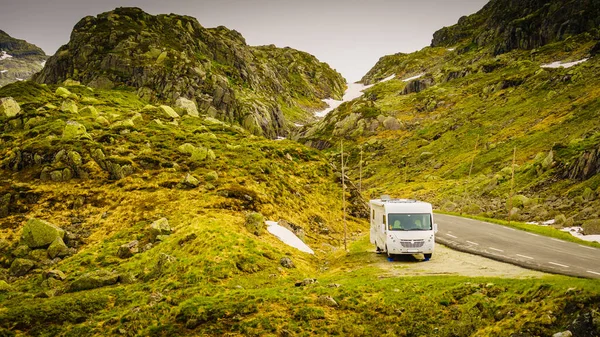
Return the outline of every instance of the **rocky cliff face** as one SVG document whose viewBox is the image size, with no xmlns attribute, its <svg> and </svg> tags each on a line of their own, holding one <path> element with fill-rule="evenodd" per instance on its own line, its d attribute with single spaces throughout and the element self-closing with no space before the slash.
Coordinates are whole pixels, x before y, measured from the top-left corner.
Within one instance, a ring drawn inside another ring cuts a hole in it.
<svg viewBox="0 0 600 337">
<path fill-rule="evenodd" d="M 432 42 L 432 46 L 453 46 L 460 43 L 473 44 L 480 46 L 492 46 L 495 54 L 501 54 L 518 48 L 523 49 L 532 49 L 582 33 L 591 31 L 596 29 L 600 23 L 600 3 L 592 0 L 571 0 L 567 1 L 551 0 L 491 0 L 482 10 L 468 17 L 462 17 L 456 25 L 444 28 L 435 33 Z"/>
<path fill-rule="evenodd" d="M 263 134 L 269 137 L 285 135 L 288 131 L 291 117 L 294 122 L 308 118 L 308 112 L 320 106 L 322 97 L 340 97 L 343 93 L 345 82 L 341 75 L 311 55 L 288 48 L 277 48 L 273 46 L 250 47 L 238 32 L 222 27 L 208 29 L 203 27 L 192 17 L 176 15 L 150 15 L 137 8 L 119 8 L 113 11 L 82 19 L 74 28 L 69 43 L 59 49 L 56 55 L 50 58 L 45 69 L 35 76 L 35 81 L 42 83 L 59 83 L 67 79 L 72 79 L 95 88 L 110 88 L 123 85 L 137 88 L 139 96 L 150 101 L 172 103 L 181 97 L 194 101 L 201 112 L 231 122 L 237 122 L 256 134 Z"/>
<path fill-rule="evenodd" d="M 35 73 L 41 70 L 47 58 L 43 50 L 38 47 L 23 40 L 13 38 L 3 31 L 0 30 L 0 87 L 17 81 L 29 79 Z"/>
</svg>

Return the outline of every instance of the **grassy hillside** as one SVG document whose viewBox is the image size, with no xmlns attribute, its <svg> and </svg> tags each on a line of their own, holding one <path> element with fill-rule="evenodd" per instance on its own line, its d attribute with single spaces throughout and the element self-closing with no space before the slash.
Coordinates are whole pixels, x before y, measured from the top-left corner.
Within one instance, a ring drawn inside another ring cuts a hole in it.
<svg viewBox="0 0 600 337">
<path fill-rule="evenodd" d="M 360 147 L 364 150 L 363 185 L 371 197 L 383 193 L 432 201 L 441 209 L 499 218 L 507 218 L 511 185 L 513 152 L 516 148 L 514 207 L 512 218 L 520 220 L 555 220 L 566 225 L 583 225 L 587 233 L 598 233 L 600 180 L 598 124 L 598 77 L 600 66 L 594 52 L 597 36 L 590 33 L 584 33 L 532 50 L 517 49 L 495 56 L 493 45 L 465 48 L 461 43 L 453 48 L 429 47 L 412 54 L 399 54 L 383 57 L 362 80 L 370 84 L 391 75 L 396 75 L 396 79 L 378 84 L 368 90 L 362 98 L 344 104 L 322 121 L 304 130 L 304 141 L 320 148 L 332 146 L 337 156 L 340 139 L 345 139 L 350 154 L 349 165 L 352 178 L 359 178 Z M 541 68 L 546 64 L 558 61 L 569 62 L 589 58 L 584 62 L 569 68 Z M 421 75 L 412 81 L 402 80 Z M 466 38 L 462 43 L 469 45 Z"/>
</svg>

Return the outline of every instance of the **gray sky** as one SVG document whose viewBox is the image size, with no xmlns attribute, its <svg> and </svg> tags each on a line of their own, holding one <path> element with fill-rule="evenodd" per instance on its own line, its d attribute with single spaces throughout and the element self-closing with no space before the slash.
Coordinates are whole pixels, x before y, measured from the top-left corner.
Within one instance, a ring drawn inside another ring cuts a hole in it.
<svg viewBox="0 0 600 337">
<path fill-rule="evenodd" d="M 204 27 L 215 27 L 221 25 L 239 31 L 250 45 L 274 44 L 280 47 L 290 47 L 308 52 L 338 71 L 349 81 L 358 81 L 382 56 L 395 53 L 416 51 L 430 44 L 433 33 L 442 27 L 455 24 L 461 16 L 471 14 L 483 7 L 489 0 L 285 0 L 0 0 L 0 29 L 14 37 L 26 40 L 40 47 L 48 54 L 53 54 L 62 45 L 67 43 L 73 26 L 86 15 L 95 15 L 122 6 L 136 6 L 151 14 L 174 13 L 196 17 Z"/>
</svg>

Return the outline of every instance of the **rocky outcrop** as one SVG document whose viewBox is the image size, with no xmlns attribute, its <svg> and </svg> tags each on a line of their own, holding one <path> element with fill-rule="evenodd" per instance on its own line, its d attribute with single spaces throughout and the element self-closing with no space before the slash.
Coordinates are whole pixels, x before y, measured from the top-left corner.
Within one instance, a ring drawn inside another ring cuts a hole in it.
<svg viewBox="0 0 600 337">
<path fill-rule="evenodd" d="M 0 30 L 0 87 L 15 82 L 30 79 L 33 74 L 39 71 L 43 68 L 43 63 L 48 59 L 43 50 L 38 47 L 23 40 L 13 38 L 3 31 Z"/>
<path fill-rule="evenodd" d="M 190 115 L 205 114 L 242 125 L 252 132 L 274 137 L 285 134 L 290 124 L 283 112 L 285 107 L 302 108 L 310 101 L 315 107 L 321 105 L 320 99 L 331 97 L 342 97 L 345 80 L 327 65 L 318 61 L 314 56 L 288 48 L 277 48 L 273 46 L 250 47 L 238 32 L 222 27 L 208 29 L 201 26 L 194 18 L 174 14 L 153 16 L 137 8 L 119 8 L 113 11 L 82 19 L 74 28 L 70 42 L 49 59 L 45 68 L 33 78 L 39 83 L 61 83 L 67 79 L 73 79 L 91 87 L 107 89 L 121 84 L 136 88 L 140 96 L 154 102 L 180 107 Z"/>
<path fill-rule="evenodd" d="M 511 0 L 492 0 L 485 7 L 475 14 L 460 19 L 456 25 L 443 28 L 435 33 L 432 42 L 431 46 L 449 47 L 463 42 L 475 44 L 479 46 L 491 46 L 495 54 L 501 54 L 518 48 L 523 49 L 533 49 L 597 28 L 600 23 L 600 7 L 595 1 L 583 0 L 570 0 L 566 1 L 554 0 L 529 0 L 525 1 Z"/>
<path fill-rule="evenodd" d="M 580 181 L 588 179 L 595 175 L 600 173 L 600 148 L 584 151 L 571 165 L 567 167 L 563 174 L 563 178 L 567 178 Z"/>
</svg>

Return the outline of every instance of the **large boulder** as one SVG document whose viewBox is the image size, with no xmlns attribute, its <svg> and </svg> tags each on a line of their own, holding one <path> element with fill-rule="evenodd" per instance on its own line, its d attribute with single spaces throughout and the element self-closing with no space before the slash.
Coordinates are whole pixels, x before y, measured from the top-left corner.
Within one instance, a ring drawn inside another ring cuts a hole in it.
<svg viewBox="0 0 600 337">
<path fill-rule="evenodd" d="M 83 275 L 71 283 L 68 289 L 69 292 L 73 292 L 92 289 L 98 288 L 115 284 L 118 282 L 119 276 L 117 273 L 114 273 L 103 270 L 98 270 Z"/>
<path fill-rule="evenodd" d="M 0 101 L 0 117 L 5 117 L 10 118 L 18 115 L 21 113 L 21 109 L 18 103 L 11 97 L 7 97 L 5 98 L 1 98 Z"/>
<path fill-rule="evenodd" d="M 196 104 L 192 101 L 188 99 L 181 97 L 177 99 L 176 103 L 175 103 L 177 108 L 180 108 L 186 111 L 187 114 L 194 117 L 198 117 L 199 115 Z"/>
<path fill-rule="evenodd" d="M 50 245 L 47 251 L 47 253 L 50 258 L 63 257 L 68 255 L 69 253 L 69 249 L 61 237 L 57 237 Z"/>
<path fill-rule="evenodd" d="M 12 275 L 17 277 L 26 275 L 30 270 L 34 268 L 35 264 L 35 262 L 31 260 L 19 258 L 18 258 L 13 261 L 8 272 Z"/>
<path fill-rule="evenodd" d="M 48 246 L 54 242 L 57 238 L 64 239 L 65 231 L 55 225 L 41 219 L 31 218 L 24 227 L 21 238 L 30 248 L 39 248 Z"/>
</svg>

